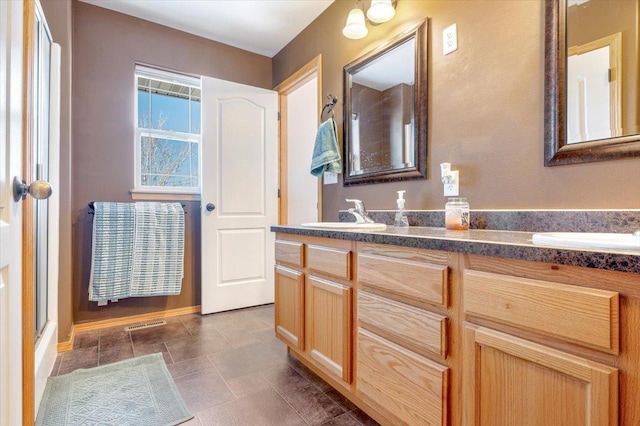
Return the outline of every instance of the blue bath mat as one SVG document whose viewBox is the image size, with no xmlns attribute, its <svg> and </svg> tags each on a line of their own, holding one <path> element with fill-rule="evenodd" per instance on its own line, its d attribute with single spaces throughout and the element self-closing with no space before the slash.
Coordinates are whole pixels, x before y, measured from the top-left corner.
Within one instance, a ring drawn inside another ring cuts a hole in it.
<svg viewBox="0 0 640 426">
<path fill-rule="evenodd" d="M 162 354 L 158 353 L 88 369 L 80 369 L 65 375 L 48 378 L 45 390 L 36 421 L 36 426 L 103 425 L 125 426 L 123 425 L 150 426 L 177 425 L 193 417 L 188 411 L 165 364 Z"/>
</svg>

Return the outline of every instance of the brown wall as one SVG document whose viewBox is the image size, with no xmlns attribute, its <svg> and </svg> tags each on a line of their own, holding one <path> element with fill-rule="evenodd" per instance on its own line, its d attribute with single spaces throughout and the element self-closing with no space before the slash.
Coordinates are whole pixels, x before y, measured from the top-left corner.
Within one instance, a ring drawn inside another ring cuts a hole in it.
<svg viewBox="0 0 640 426">
<path fill-rule="evenodd" d="M 129 192 L 134 183 L 134 65 L 136 61 L 198 75 L 204 75 L 266 88 L 272 87 L 271 59 L 265 57 L 81 2 L 73 1 L 73 163 L 72 208 L 73 230 L 73 280 L 72 293 L 74 322 L 103 319 L 196 305 L 200 303 L 200 268 L 199 261 L 200 239 L 200 202 L 186 202 L 185 276 L 181 295 L 167 297 L 129 298 L 99 309 L 94 302 L 88 302 L 88 285 L 90 270 L 92 216 L 87 214 L 87 203 L 91 201 L 132 201 Z"/>
<path fill-rule="evenodd" d="M 636 27 L 636 18 L 638 14 L 638 0 L 613 1 L 609 0 L 592 0 L 580 5 L 576 5 L 568 8 L 567 19 L 568 23 L 567 40 L 567 47 L 582 45 L 620 32 L 622 36 L 622 117 L 623 135 L 640 133 L 640 128 L 637 118 L 637 110 L 638 98 L 637 87 L 638 71 L 637 67 L 638 45 L 638 35 Z"/>
<path fill-rule="evenodd" d="M 345 187 L 340 183 L 323 187 L 323 219 L 335 221 L 339 209 L 347 208 L 344 198 L 361 198 L 369 209 L 394 209 L 397 190 L 407 189 L 407 209 L 443 209 L 445 202 L 439 166 L 443 162 L 451 162 L 453 169 L 460 170 L 461 195 L 468 197 L 472 209 L 495 209 L 640 208 L 640 158 L 543 168 L 544 90 L 544 2 L 537 0 L 502 1 L 482 0 L 398 0 L 396 15 L 392 21 L 375 27 L 369 25 L 369 35 L 361 40 L 349 40 L 342 36 L 341 31 L 353 2 L 338 0 L 277 55 L 273 58 L 273 82 L 275 86 L 318 54 L 323 54 L 323 91 L 334 93 L 340 98 L 335 110 L 340 135 L 342 130 L 342 74 L 344 66 L 406 27 L 427 17 L 429 22 L 428 93 L 428 180 Z M 447 56 L 442 55 L 442 29 L 457 22 L 458 34 L 458 50 Z"/>
</svg>

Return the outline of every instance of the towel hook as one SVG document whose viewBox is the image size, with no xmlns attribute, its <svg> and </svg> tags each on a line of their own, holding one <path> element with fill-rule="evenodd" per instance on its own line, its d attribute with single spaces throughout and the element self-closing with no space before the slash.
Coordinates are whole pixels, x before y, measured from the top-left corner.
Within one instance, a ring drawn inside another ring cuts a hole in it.
<svg viewBox="0 0 640 426">
<path fill-rule="evenodd" d="M 337 97 L 330 93 L 326 95 L 328 100 L 329 98 L 329 102 L 325 104 L 320 115 L 320 121 L 324 121 L 323 117 L 325 112 L 329 113 L 331 114 L 331 118 L 334 118 L 334 114 L 333 109 L 336 104 L 338 100 Z"/>
</svg>

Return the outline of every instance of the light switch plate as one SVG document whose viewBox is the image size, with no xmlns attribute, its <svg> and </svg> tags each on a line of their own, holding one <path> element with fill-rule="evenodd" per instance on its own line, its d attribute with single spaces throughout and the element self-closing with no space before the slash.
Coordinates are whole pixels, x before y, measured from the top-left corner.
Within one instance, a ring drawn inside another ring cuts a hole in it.
<svg viewBox="0 0 640 426">
<path fill-rule="evenodd" d="M 324 185 L 333 184 L 337 184 L 338 179 L 337 178 L 337 174 L 333 172 L 324 172 L 324 174 L 323 181 Z"/>
<path fill-rule="evenodd" d="M 457 24 L 453 24 L 443 30 L 443 54 L 446 55 L 453 52 L 453 51 L 457 50 Z"/>
</svg>

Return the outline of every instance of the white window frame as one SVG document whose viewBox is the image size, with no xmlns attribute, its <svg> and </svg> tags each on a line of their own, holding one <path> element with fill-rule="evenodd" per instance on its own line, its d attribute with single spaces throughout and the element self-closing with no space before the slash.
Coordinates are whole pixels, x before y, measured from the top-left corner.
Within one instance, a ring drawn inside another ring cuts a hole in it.
<svg viewBox="0 0 640 426">
<path fill-rule="evenodd" d="M 186 133 L 163 130 L 139 128 L 138 105 L 138 78 L 141 77 L 201 89 L 201 78 L 155 68 L 135 63 L 134 82 L 134 126 L 135 130 L 134 157 L 134 166 L 135 174 L 134 188 L 130 191 L 133 199 L 170 199 L 181 200 L 198 199 L 201 191 L 201 155 L 202 151 L 201 147 L 202 141 L 201 134 Z M 193 187 L 142 186 L 141 153 L 141 140 L 143 136 L 197 143 L 198 149 L 198 187 Z M 200 122 L 202 128 L 202 116 Z"/>
</svg>

